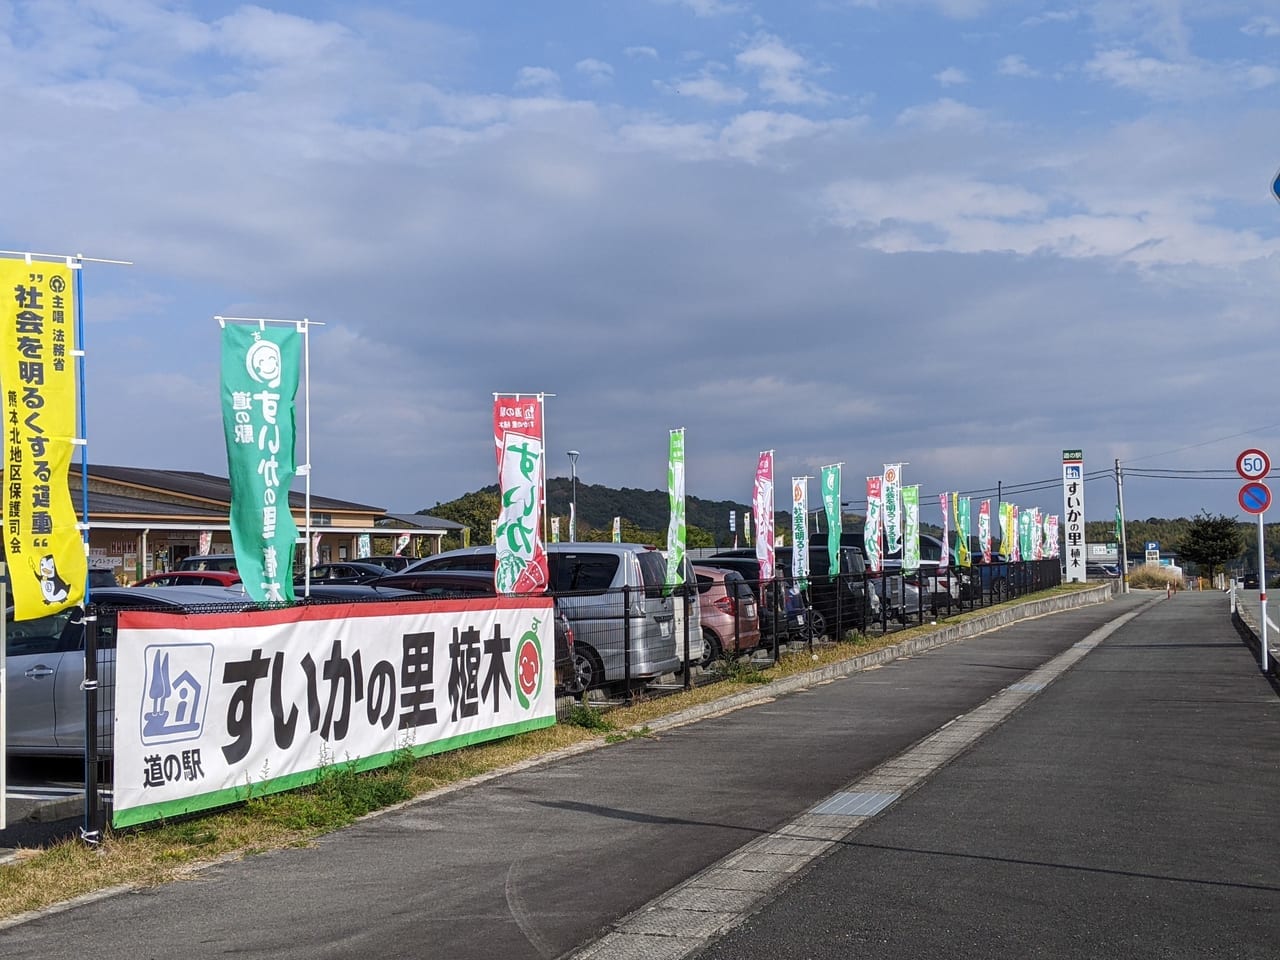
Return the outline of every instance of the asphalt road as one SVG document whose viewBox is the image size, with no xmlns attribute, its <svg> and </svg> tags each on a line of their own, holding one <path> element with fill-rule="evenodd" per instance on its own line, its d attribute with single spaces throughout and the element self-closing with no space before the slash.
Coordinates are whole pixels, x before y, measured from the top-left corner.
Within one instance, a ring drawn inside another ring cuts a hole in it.
<svg viewBox="0 0 1280 960">
<path fill-rule="evenodd" d="M 1222 594 L 1202 593 L 1159 603 L 1122 628 L 1013 717 L 906 799 L 870 822 L 777 899 L 698 956 L 706 960 L 890 958 L 1274 958 L 1280 955 L 1280 823 L 1280 701 L 1233 630 Z"/>
<path fill-rule="evenodd" d="M 308 848 L 273 852 L 209 868 L 187 881 L 96 901 L 0 931 L 0 950 L 7 959 L 82 957 L 89 942 L 99 960 L 237 955 L 283 958 L 392 957 L 511 960 L 558 957 L 602 934 L 615 921 L 799 813 L 985 700 L 1144 599 L 1130 596 L 1107 604 L 1040 618 L 742 710 L 488 781 L 362 822 Z M 904 817 L 935 790 L 931 785 L 904 799 L 842 850 L 788 892 L 780 905 L 808 891 L 818 898 L 809 921 L 826 930 L 853 905 L 861 909 L 886 894 L 903 894 L 902 914 L 926 917 L 953 896 L 918 898 L 911 892 L 935 871 L 938 859 L 967 863 L 973 858 L 933 856 L 937 833 L 891 837 L 925 864 L 896 878 L 856 867 L 851 877 L 832 876 L 826 894 L 807 885 L 854 854 L 895 858 L 902 854 L 863 845 L 883 825 Z M 1031 756 L 1011 753 L 985 775 L 989 783 L 1040 777 L 1067 759 L 1084 762 L 1090 753 L 1085 740 L 1073 754 L 1048 756 L 1033 741 Z M 947 837 L 980 832 L 951 807 L 975 801 L 963 793 L 948 799 L 924 821 Z M 781 914 L 770 921 L 781 943 L 827 943 L 804 928 L 785 936 Z M 1058 838 L 1064 849 L 1041 851 L 1042 860 L 1069 863 L 1072 834 Z M 1248 654 L 1231 635 L 1233 647 L 1214 648 L 1214 658 L 1236 657 L 1248 669 Z M 1069 703 L 1057 722 L 1070 730 L 1089 712 Z M 1040 713 L 1057 683 L 1014 718 Z M 825 956 L 818 953 L 771 951 L 717 956 Z M 1138 620 L 1160 619 L 1166 629 L 1181 630 L 1180 617 L 1154 618 L 1156 607 Z M 1104 793 L 1093 807 L 1132 799 Z M 976 816 L 990 830 L 994 811 Z M 1104 654 L 1099 648 L 1076 671 Z M 856 891 L 837 884 L 861 881 Z M 1028 820 L 1025 830 L 1046 829 Z M 1229 631 L 1224 610 L 1216 616 Z"/>
</svg>

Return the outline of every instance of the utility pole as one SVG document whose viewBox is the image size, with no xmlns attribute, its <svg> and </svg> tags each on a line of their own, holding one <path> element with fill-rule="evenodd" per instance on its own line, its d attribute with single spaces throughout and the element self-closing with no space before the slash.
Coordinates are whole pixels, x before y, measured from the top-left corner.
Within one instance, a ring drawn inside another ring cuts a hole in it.
<svg viewBox="0 0 1280 960">
<path fill-rule="evenodd" d="M 1128 575 L 1127 539 L 1123 495 L 1123 475 L 1119 457 L 1114 460 L 1117 495 L 1117 505 L 1119 516 L 1121 561 L 1120 566 L 1122 574 L 1122 593 L 1129 593 Z"/>
</svg>

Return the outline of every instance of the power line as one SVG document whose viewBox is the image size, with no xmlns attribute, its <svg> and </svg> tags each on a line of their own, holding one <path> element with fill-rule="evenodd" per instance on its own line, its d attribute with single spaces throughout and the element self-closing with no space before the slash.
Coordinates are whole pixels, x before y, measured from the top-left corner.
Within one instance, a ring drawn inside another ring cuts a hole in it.
<svg viewBox="0 0 1280 960">
<path fill-rule="evenodd" d="M 1279 427 L 1280 423 L 1275 423 L 1231 435 L 1187 445 L 1160 453 L 1147 455 L 1142 457 L 1121 460 L 1121 464 L 1134 463 L 1164 456 L 1190 449 L 1213 444 L 1232 439 L 1248 436 Z"/>
</svg>

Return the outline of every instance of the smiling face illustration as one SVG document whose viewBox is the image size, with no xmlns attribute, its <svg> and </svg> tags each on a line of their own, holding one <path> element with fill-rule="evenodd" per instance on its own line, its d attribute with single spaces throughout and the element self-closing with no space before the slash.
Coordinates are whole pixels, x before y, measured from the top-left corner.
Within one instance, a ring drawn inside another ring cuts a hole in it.
<svg viewBox="0 0 1280 960">
<path fill-rule="evenodd" d="M 257 340 L 247 351 L 245 361 L 247 371 L 254 380 L 271 387 L 278 387 L 281 381 L 282 361 L 279 347 L 275 343 L 265 340 Z"/>
</svg>

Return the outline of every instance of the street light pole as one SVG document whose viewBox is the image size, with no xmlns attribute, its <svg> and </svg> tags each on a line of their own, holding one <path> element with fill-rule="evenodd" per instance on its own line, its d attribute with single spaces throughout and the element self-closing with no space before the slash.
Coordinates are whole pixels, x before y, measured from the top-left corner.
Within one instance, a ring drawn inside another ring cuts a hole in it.
<svg viewBox="0 0 1280 960">
<path fill-rule="evenodd" d="M 569 450 L 567 454 L 571 467 L 571 501 L 569 521 L 569 542 L 576 542 L 576 464 L 580 452 L 576 450 Z"/>
</svg>

